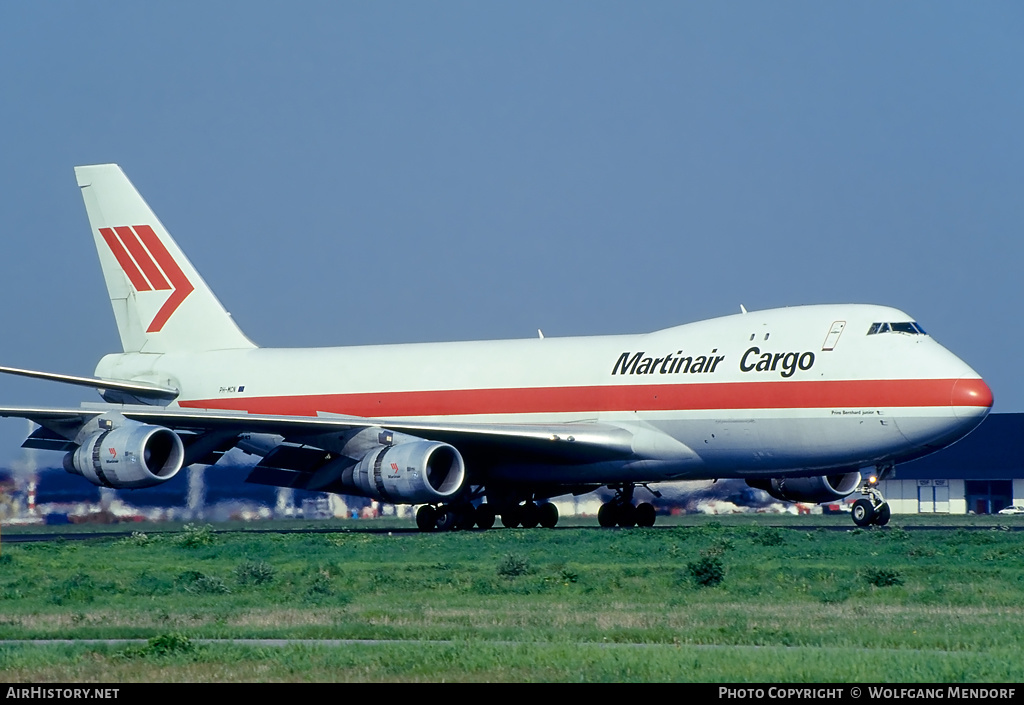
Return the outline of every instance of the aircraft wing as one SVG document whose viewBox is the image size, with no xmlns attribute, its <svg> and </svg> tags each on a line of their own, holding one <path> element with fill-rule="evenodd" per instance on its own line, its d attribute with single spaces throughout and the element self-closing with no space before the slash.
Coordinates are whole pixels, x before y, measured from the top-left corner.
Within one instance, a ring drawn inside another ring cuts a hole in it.
<svg viewBox="0 0 1024 705">
<path fill-rule="evenodd" d="M 331 436 L 338 437 L 355 430 L 378 428 L 451 444 L 463 452 L 475 455 L 499 452 L 504 459 L 517 457 L 533 461 L 576 464 L 626 459 L 633 455 L 633 434 L 624 428 L 596 422 L 573 422 L 549 424 L 499 424 L 468 422 L 426 422 L 398 419 L 377 419 L 337 415 L 306 417 L 250 414 L 242 412 L 211 411 L 135 405 L 90 404 L 75 408 L 0 407 L 0 417 L 26 418 L 71 442 L 83 426 L 106 413 L 116 413 L 133 421 L 165 427 L 181 433 L 198 435 L 215 434 L 220 438 L 233 436 L 239 438 L 246 434 L 265 434 L 281 436 L 285 441 L 315 447 L 329 447 Z M 62 448 L 37 444 L 31 447 Z"/>
</svg>

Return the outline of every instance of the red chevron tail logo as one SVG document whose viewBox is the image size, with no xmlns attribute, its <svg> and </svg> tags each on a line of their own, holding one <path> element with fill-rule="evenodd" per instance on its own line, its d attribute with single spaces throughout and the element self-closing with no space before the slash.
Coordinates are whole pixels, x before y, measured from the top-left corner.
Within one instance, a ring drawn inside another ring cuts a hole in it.
<svg viewBox="0 0 1024 705">
<path fill-rule="evenodd" d="M 100 228 L 100 233 L 137 292 L 171 290 L 170 294 L 147 328 L 148 333 L 160 332 L 163 326 L 194 288 L 150 226 L 146 225 L 138 225 L 130 227 Z"/>
</svg>

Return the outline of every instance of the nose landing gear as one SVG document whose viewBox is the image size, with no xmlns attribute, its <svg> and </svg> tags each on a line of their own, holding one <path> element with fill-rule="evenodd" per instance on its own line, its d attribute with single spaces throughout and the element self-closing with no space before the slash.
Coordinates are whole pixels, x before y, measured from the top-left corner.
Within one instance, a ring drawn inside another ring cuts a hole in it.
<svg viewBox="0 0 1024 705">
<path fill-rule="evenodd" d="M 891 515 L 891 509 L 876 484 L 890 474 L 893 468 L 892 464 L 876 467 L 877 473 L 865 479 L 862 486 L 856 490 L 868 498 L 856 500 L 852 509 L 852 517 L 855 524 L 861 527 L 872 525 L 884 526 L 889 522 Z"/>
</svg>

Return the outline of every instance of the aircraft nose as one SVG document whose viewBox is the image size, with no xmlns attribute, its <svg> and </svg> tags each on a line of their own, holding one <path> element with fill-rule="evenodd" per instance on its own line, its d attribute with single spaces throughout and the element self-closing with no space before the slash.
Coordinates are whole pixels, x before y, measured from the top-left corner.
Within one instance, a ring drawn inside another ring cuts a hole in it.
<svg viewBox="0 0 1024 705">
<path fill-rule="evenodd" d="M 993 394 L 988 385 L 979 377 L 968 378 L 964 377 L 957 380 L 953 385 L 950 402 L 955 416 L 960 420 L 979 419 L 987 415 L 993 404 Z"/>
</svg>

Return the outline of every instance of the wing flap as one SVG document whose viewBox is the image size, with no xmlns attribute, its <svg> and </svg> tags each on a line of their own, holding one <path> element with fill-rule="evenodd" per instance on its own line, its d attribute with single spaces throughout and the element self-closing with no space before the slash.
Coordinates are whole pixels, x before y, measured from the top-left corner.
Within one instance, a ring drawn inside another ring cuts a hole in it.
<svg viewBox="0 0 1024 705">
<path fill-rule="evenodd" d="M 50 450 L 67 452 L 73 450 L 77 447 L 74 443 L 63 436 L 45 427 L 40 426 L 22 444 L 22 448 L 33 449 Z"/>
<path fill-rule="evenodd" d="M 330 460 L 332 455 L 319 448 L 307 446 L 298 446 L 287 444 L 281 444 L 276 447 L 261 460 L 258 467 L 280 470 L 293 471 L 309 473 L 313 472 Z"/>
</svg>

